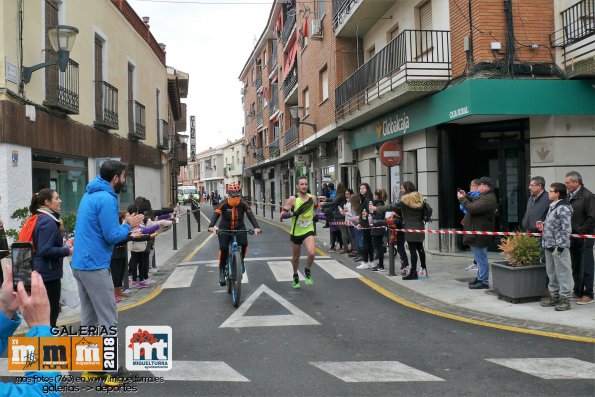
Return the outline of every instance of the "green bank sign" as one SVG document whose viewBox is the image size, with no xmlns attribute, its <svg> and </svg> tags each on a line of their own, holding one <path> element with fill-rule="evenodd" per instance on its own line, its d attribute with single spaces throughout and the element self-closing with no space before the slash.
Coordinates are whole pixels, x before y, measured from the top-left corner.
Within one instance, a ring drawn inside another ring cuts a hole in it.
<svg viewBox="0 0 595 397">
<path fill-rule="evenodd" d="M 523 117 L 534 115 L 595 115 L 595 80 L 491 80 L 479 79 L 466 81 L 399 109 L 353 130 L 351 134 L 351 147 L 355 149 L 376 144 L 427 128 L 474 115 L 507 115 Z"/>
</svg>

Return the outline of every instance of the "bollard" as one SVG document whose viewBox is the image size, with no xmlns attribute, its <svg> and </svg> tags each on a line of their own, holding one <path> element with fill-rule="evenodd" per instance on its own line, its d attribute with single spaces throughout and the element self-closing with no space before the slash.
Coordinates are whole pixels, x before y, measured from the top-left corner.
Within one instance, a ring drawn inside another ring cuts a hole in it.
<svg viewBox="0 0 595 397">
<path fill-rule="evenodd" d="M 258 203 L 256 200 L 255 204 L 256 210 L 256 215 L 258 215 Z"/>
<path fill-rule="evenodd" d="M 387 229 L 388 242 L 389 262 L 389 276 L 395 276 L 395 247 L 389 242 L 391 241 L 390 234 L 391 233 L 390 229 Z"/>
<path fill-rule="evenodd" d="M 198 207 L 197 210 L 197 214 L 198 214 L 197 218 L 198 228 L 198 232 L 201 232 L 201 218 L 200 207 Z"/>
<path fill-rule="evenodd" d="M 177 246 L 177 218 L 173 223 L 172 227 L 173 231 L 173 250 L 177 250 L 178 249 Z"/>
<path fill-rule="evenodd" d="M 187 210 L 187 223 L 188 239 L 191 239 L 191 231 L 190 214 L 191 212 L 188 208 Z"/>
<path fill-rule="evenodd" d="M 273 219 L 273 206 L 274 202 L 275 201 L 271 200 L 270 210 L 271 214 L 271 219 Z"/>
</svg>

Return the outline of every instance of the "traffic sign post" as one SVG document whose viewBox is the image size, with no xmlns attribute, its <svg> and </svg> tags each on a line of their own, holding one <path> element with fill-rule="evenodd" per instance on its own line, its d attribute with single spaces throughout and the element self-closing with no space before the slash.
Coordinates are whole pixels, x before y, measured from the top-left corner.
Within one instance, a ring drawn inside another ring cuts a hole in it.
<svg viewBox="0 0 595 397">
<path fill-rule="evenodd" d="M 402 149 L 400 144 L 396 141 L 388 141 L 381 146 L 380 151 L 380 157 L 382 164 L 387 165 L 385 166 L 391 167 L 399 165 L 402 159 Z"/>
</svg>

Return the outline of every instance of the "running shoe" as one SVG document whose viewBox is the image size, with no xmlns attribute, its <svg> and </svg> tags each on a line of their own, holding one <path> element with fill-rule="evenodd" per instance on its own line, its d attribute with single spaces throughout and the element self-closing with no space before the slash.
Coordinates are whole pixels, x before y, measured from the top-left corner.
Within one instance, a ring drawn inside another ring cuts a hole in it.
<svg viewBox="0 0 595 397">
<path fill-rule="evenodd" d="M 151 284 L 147 281 L 149 280 L 143 280 L 138 282 L 139 288 L 147 288 L 151 286 Z"/>
<path fill-rule="evenodd" d="M 90 381 L 104 379 L 106 378 L 107 374 L 106 372 L 83 371 L 81 375 L 81 379 L 84 381 Z"/>
<path fill-rule="evenodd" d="M 292 287 L 295 289 L 300 289 L 301 287 L 300 283 L 299 282 L 299 277 L 294 277 L 292 283 Z"/>
<path fill-rule="evenodd" d="M 313 285 L 313 280 L 311 275 L 310 272 L 306 272 L 305 275 L 305 281 L 306 285 L 311 286 Z"/>
<path fill-rule="evenodd" d="M 136 375 L 123 367 L 120 367 L 116 373 L 112 374 L 108 373 L 105 378 L 104 385 L 114 387 L 121 386 L 132 381 L 132 380 Z"/>
</svg>

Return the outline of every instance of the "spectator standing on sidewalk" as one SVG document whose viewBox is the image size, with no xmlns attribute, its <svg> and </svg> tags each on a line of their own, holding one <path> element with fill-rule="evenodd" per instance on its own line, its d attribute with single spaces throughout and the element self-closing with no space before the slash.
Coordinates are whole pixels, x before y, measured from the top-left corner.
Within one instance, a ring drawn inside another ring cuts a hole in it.
<svg viewBox="0 0 595 397">
<path fill-rule="evenodd" d="M 468 193 L 467 192 L 467 197 L 471 200 L 475 198 L 479 193 L 477 189 L 478 189 L 477 179 L 475 179 L 470 182 L 470 189 Z M 466 267 L 465 271 L 477 270 L 477 264 L 475 260 L 474 260 L 472 264 Z M 459 206 L 460 210 L 465 214 L 468 212 L 463 206 L 460 202 Z M 463 222 L 460 223 L 463 224 Z"/>
<path fill-rule="evenodd" d="M 31 200 L 29 210 L 32 215 L 37 215 L 37 220 L 33 232 L 33 245 L 34 249 L 33 262 L 34 269 L 42 276 L 50 305 L 50 326 L 55 328 L 60 310 L 61 280 L 63 276 L 63 258 L 69 256 L 73 249 L 65 244 L 66 232 L 61 218 L 60 220 L 61 201 L 57 192 L 49 188 L 45 188 L 34 194 Z"/>
<path fill-rule="evenodd" d="M 384 263 L 384 237 L 386 233 L 386 228 L 375 228 L 371 230 L 372 242 L 376 257 L 378 261 L 376 265 L 369 269 L 376 272 L 385 272 Z M 377 207 L 380 206 L 384 206 L 384 204 L 387 199 L 387 194 L 385 190 L 381 188 L 379 188 L 374 191 L 372 204 Z M 375 211 L 372 216 L 373 221 L 384 221 L 385 217 L 385 211 Z M 375 227 L 373 223 L 372 227 Z"/>
<path fill-rule="evenodd" d="M 125 217 L 125 223 L 120 225 L 118 219 L 118 194 L 125 189 L 126 177 L 126 164 L 116 160 L 108 160 L 102 164 L 99 175 L 88 184 L 79 206 L 76 223 L 76 244 L 73 251 L 72 267 L 74 276 L 77 281 L 81 306 L 81 326 L 101 326 L 106 327 L 117 326 L 117 309 L 113 294 L 113 282 L 110 272 L 110 263 L 114 245 L 125 239 L 132 228 L 137 227 L 144 218 L 142 214 L 134 216 L 129 215 Z M 82 373 L 85 379 L 108 377 L 107 373 L 88 373 Z M 125 373 L 121 368 L 115 377 Z M 105 384 L 115 385 L 107 379 Z"/>
<path fill-rule="evenodd" d="M 546 183 L 544 177 L 536 176 L 530 179 L 529 190 L 531 194 L 528 200 L 525 214 L 521 224 L 524 231 L 535 233 L 539 232 L 536 225 L 538 221 L 544 221 L 551 203 L 547 192 L 545 192 L 545 185 Z"/>
<path fill-rule="evenodd" d="M 543 230 L 542 245 L 545 249 L 546 270 L 549 280 L 548 286 L 549 296 L 544 298 L 540 302 L 541 306 L 550 307 L 554 306 L 556 311 L 565 311 L 571 308 L 570 301 L 574 283 L 570 262 L 570 236 L 572 228 L 571 221 L 573 211 L 571 207 L 566 201 L 567 192 L 564 184 L 555 182 L 550 185 L 549 196 L 551 203 L 544 223 L 537 221 L 538 228 Z"/>
<path fill-rule="evenodd" d="M 571 238 L 571 244 L 570 251 L 574 284 L 574 294 L 577 304 L 589 304 L 594 302 L 593 288 L 594 278 L 594 258 L 593 251 L 594 239 Z M 572 171 L 566 174 L 565 183 L 568 193 L 568 201 L 573 208 L 572 221 L 572 233 L 581 234 L 595 234 L 595 198 L 592 192 L 587 189 L 583 184 L 582 176 L 578 172 Z"/>
<path fill-rule="evenodd" d="M 464 191 L 457 192 L 457 198 L 467 212 L 463 221 L 463 226 L 465 231 L 493 231 L 495 224 L 495 215 L 497 207 L 497 201 L 493 189 L 494 185 L 492 179 L 486 176 L 477 179 L 479 195 L 473 199 L 469 199 Z M 478 270 L 477 277 L 469 283 L 469 289 L 487 289 L 489 286 L 489 267 L 487 255 L 487 248 L 491 240 L 491 236 L 473 235 L 465 235 L 462 242 L 470 246 L 475 260 L 478 266 Z"/>
</svg>

